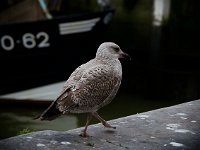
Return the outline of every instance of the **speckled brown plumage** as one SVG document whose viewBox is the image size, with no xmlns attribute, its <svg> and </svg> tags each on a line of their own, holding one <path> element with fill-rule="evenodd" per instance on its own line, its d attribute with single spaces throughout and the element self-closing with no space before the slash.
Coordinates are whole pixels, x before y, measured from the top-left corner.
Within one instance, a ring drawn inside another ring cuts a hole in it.
<svg viewBox="0 0 200 150">
<path fill-rule="evenodd" d="M 104 106 L 110 103 L 115 96 L 120 86 L 122 77 L 122 69 L 121 64 L 118 58 L 122 58 L 128 56 L 128 55 L 121 50 L 119 46 L 114 43 L 110 42 L 105 42 L 100 45 L 97 51 L 95 58 L 84 64 L 78 67 L 70 76 L 64 85 L 57 99 L 38 117 L 42 120 L 51 120 L 57 117 L 62 114 L 67 113 L 88 113 L 88 117 L 85 129 L 84 130 L 81 135 L 83 136 L 87 136 L 86 131 L 90 121 L 93 116 L 100 120 L 106 128 L 107 127 L 114 128 L 105 121 L 98 115 L 97 111 Z"/>
</svg>

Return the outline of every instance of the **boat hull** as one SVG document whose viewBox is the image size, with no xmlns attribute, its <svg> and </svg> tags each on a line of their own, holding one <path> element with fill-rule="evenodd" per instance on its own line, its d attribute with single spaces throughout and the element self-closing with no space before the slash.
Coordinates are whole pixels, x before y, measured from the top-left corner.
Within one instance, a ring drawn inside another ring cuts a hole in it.
<svg viewBox="0 0 200 150">
<path fill-rule="evenodd" d="M 55 18 L 50 20 L 44 20 L 32 22 L 28 22 L 8 24 L 0 25 L 0 66 L 1 70 L 0 85 L 0 94 L 4 94 L 9 92 L 13 92 L 26 89 L 67 79 L 71 72 L 78 66 L 95 56 L 95 50 L 101 41 L 101 36 L 104 32 L 111 18 L 114 11 L 112 10 L 106 10 L 106 11 L 72 16 Z"/>
</svg>

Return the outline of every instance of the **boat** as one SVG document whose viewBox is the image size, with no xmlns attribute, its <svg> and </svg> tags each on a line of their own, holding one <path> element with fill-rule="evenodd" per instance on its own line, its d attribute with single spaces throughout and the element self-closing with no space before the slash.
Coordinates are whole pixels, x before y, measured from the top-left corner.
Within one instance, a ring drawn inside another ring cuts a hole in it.
<svg viewBox="0 0 200 150">
<path fill-rule="evenodd" d="M 96 10 L 79 11 L 71 13 L 70 14 L 68 9 L 64 9 L 61 7 L 70 1 L 54 0 L 25 0 L 21 1 L 17 0 L 10 0 L 13 1 L 12 7 L 6 7 L 4 8 L 0 7 L 0 66 L 1 70 L 0 83 L 0 94 L 4 94 L 14 92 L 48 84 L 61 81 L 67 79 L 71 72 L 78 66 L 94 56 L 97 47 L 101 41 L 101 38 L 105 32 L 107 27 L 111 21 L 114 13 L 114 8 L 104 3 Z M 91 6 L 93 6 L 93 0 L 91 0 Z M 82 5 L 84 1 L 80 1 Z M 86 1 L 88 6 L 88 1 Z"/>
</svg>

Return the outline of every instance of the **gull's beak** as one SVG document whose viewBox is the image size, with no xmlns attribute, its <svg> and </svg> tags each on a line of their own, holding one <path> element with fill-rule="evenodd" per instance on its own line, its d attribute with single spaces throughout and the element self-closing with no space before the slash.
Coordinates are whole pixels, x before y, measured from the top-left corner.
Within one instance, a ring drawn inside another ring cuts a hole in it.
<svg viewBox="0 0 200 150">
<path fill-rule="evenodd" d="M 122 52 L 120 55 L 120 59 L 121 58 L 129 59 L 131 62 L 131 57 L 126 53 Z"/>
</svg>

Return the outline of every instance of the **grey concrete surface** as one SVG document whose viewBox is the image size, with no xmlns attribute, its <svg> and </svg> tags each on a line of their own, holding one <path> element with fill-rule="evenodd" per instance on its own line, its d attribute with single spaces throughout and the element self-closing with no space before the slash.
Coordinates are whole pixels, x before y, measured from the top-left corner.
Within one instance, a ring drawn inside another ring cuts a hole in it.
<svg viewBox="0 0 200 150">
<path fill-rule="evenodd" d="M 109 121 L 110 124 L 117 127 L 116 129 L 108 129 L 104 128 L 101 124 L 96 124 L 89 126 L 88 133 L 91 137 L 83 138 L 78 135 L 83 128 L 80 128 L 63 132 L 53 131 L 49 130 L 34 132 L 27 134 L 9 138 L 0 141 L 0 149 L 3 150 L 64 150 L 68 149 L 71 150 L 86 150 L 90 149 L 107 150 L 122 150 L 124 149 L 139 150 L 194 150 L 200 149 L 200 100 L 190 102 L 177 105 L 170 107 L 164 108 L 134 115 Z"/>
</svg>

